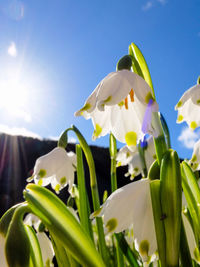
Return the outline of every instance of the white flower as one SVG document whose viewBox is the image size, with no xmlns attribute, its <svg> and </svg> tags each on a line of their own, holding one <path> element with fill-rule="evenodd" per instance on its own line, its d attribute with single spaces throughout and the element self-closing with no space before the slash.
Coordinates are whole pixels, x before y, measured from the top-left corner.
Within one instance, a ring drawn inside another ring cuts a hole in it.
<svg viewBox="0 0 200 267">
<path fill-rule="evenodd" d="M 153 255 L 156 252 L 157 248 L 156 236 L 155 231 L 153 213 L 151 201 L 150 188 L 150 183 L 149 179 L 141 179 L 143 180 L 136 181 L 114 191 L 102 206 L 99 212 L 94 212 L 93 216 L 103 216 L 104 223 L 106 232 L 113 233 L 113 232 L 117 233 L 129 229 L 133 224 L 134 237 L 136 249 L 138 250 L 144 262 L 149 261 L 149 256 Z"/>
<path fill-rule="evenodd" d="M 119 71 L 113 72 L 106 76 L 98 85 L 86 101 L 84 107 L 75 113 L 75 116 L 83 115 L 87 119 L 91 118 L 94 126 L 93 140 L 101 136 L 104 136 L 110 132 L 112 132 L 115 138 L 131 147 L 136 147 L 137 141 L 141 134 L 143 121 L 147 106 L 150 102 L 149 108 L 154 112 L 158 111 L 158 104 L 154 101 L 151 93 L 151 89 L 144 79 L 138 75 L 128 70 L 121 70 Z M 150 121 L 147 128 L 149 132 L 156 132 Z M 148 119 L 152 119 L 150 115 Z"/>
<path fill-rule="evenodd" d="M 180 99 L 175 108 L 175 110 L 179 110 L 178 111 L 177 123 L 182 123 L 180 122 L 186 121 L 189 127 L 193 130 L 200 126 L 200 85 L 198 84 L 186 91 Z"/>
<path fill-rule="evenodd" d="M 194 145 L 194 147 L 192 157 L 189 161 L 190 162 L 188 162 L 193 170 L 194 171 L 200 170 L 200 140 L 198 140 Z"/>
<path fill-rule="evenodd" d="M 54 149 L 49 153 L 37 159 L 36 164 L 35 162 L 34 172 L 32 178 L 33 178 L 35 183 L 40 185 L 45 186 L 51 183 L 52 188 L 58 193 L 63 188 L 68 184 L 69 186 L 68 190 L 70 191 L 74 182 L 74 174 L 76 162 L 76 155 L 72 152 L 67 153 L 64 148 L 59 147 L 57 147 Z"/>
<path fill-rule="evenodd" d="M 133 178 L 141 173 L 142 173 L 142 165 L 139 152 L 137 147 L 134 151 L 133 151 L 126 146 L 123 146 L 119 151 L 116 158 L 117 162 L 117 166 L 123 166 L 128 165 L 128 171 L 127 175 L 131 175 L 131 178 Z M 148 170 L 156 158 L 155 148 L 154 146 L 153 137 L 150 137 L 141 144 L 144 145 L 144 157 L 147 169 Z"/>
</svg>

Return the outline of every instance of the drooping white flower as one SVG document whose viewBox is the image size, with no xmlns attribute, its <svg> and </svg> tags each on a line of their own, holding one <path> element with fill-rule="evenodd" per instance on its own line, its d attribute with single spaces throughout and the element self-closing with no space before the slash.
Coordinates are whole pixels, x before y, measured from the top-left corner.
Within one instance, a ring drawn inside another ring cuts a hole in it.
<svg viewBox="0 0 200 267">
<path fill-rule="evenodd" d="M 59 147 L 57 147 L 54 149 L 49 153 L 37 159 L 35 165 L 33 174 L 32 178 L 33 178 L 35 183 L 40 185 L 45 186 L 51 183 L 52 188 L 58 193 L 63 188 L 68 185 L 69 185 L 68 191 L 69 190 L 70 191 L 74 182 L 74 174 L 76 163 L 76 155 L 72 152 L 67 153 L 64 148 Z"/>
<path fill-rule="evenodd" d="M 129 229 L 133 224 L 134 239 L 136 248 L 139 252 L 144 262 L 149 261 L 149 256 L 153 255 L 157 251 L 157 246 L 152 207 L 151 201 L 150 188 L 150 183 L 149 179 L 144 179 L 131 183 L 113 192 L 102 206 L 100 211 L 93 214 L 95 216 L 103 216 L 104 223 L 106 232 L 113 233 L 113 232 L 118 233 L 124 230 Z"/>
<path fill-rule="evenodd" d="M 194 145 L 194 147 L 192 157 L 189 161 L 189 163 L 191 167 L 193 170 L 194 171 L 200 170 L 200 140 L 198 140 Z"/>
<path fill-rule="evenodd" d="M 185 121 L 186 121 L 189 127 L 193 130 L 200 126 L 200 84 L 198 84 L 192 87 L 184 93 L 175 107 L 175 110 L 179 110 L 178 111 L 177 123 L 181 123 Z"/>
<path fill-rule="evenodd" d="M 137 147 L 133 152 L 130 148 L 127 147 L 127 146 L 123 146 L 119 151 L 116 158 L 117 162 L 117 166 L 123 166 L 128 165 L 128 171 L 127 175 L 131 175 L 131 178 L 133 178 L 141 173 L 142 173 L 142 165 L 139 152 Z M 156 158 L 156 154 L 153 139 L 153 137 L 150 137 L 143 142 L 142 143 L 144 151 L 144 157 L 147 170 L 149 170 L 150 167 L 153 162 Z"/>
<path fill-rule="evenodd" d="M 138 75 L 128 70 L 120 70 L 109 74 L 100 82 L 86 101 L 84 107 L 75 113 L 75 116 L 83 115 L 87 119 L 91 118 L 94 126 L 93 140 L 101 136 L 104 136 L 110 132 L 112 132 L 115 138 L 131 147 L 136 146 L 138 138 L 140 137 L 142 130 L 142 126 L 146 109 L 150 101 L 150 107 L 154 107 L 153 112 L 158 112 L 158 105 L 153 99 L 151 92 L 151 89 L 144 79 Z M 155 130 L 151 123 L 145 123 L 149 132 L 154 133 Z"/>
</svg>

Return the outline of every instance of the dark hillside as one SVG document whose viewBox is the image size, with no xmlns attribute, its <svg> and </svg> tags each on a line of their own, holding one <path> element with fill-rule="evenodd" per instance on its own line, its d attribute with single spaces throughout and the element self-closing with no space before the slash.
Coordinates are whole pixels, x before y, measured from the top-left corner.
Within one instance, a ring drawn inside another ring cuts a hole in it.
<svg viewBox="0 0 200 267">
<path fill-rule="evenodd" d="M 45 140 L 41 140 L 28 137 L 6 135 L 1 133 L 0 138 L 0 217 L 8 208 L 17 203 L 23 201 L 23 190 L 27 184 L 26 179 L 31 175 L 36 159 L 41 156 L 51 151 L 57 145 L 57 141 Z M 106 188 L 110 194 L 110 161 L 108 148 L 99 147 L 95 146 L 91 146 L 92 153 L 94 158 L 101 202 L 102 202 L 103 193 Z M 118 170 L 118 186 L 120 187 L 130 182 L 129 178 L 124 177 L 124 175 L 127 171 L 127 167 L 120 167 Z M 85 158 L 84 160 L 85 172 L 87 188 L 90 196 L 89 183 L 89 174 Z M 63 201 L 67 201 L 68 193 L 66 188 L 61 191 L 59 196 Z M 68 144 L 67 151 L 75 151 L 75 144 Z"/>
</svg>

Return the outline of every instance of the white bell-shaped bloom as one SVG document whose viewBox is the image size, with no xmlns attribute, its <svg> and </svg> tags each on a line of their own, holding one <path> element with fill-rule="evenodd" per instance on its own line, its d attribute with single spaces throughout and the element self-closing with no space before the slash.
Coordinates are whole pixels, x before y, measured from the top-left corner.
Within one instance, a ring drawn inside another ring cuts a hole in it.
<svg viewBox="0 0 200 267">
<path fill-rule="evenodd" d="M 198 84 L 192 87 L 184 93 L 175 107 L 175 110 L 179 110 L 178 111 L 177 123 L 182 123 L 180 122 L 186 121 L 189 127 L 193 130 L 200 126 L 200 85 Z"/>
<path fill-rule="evenodd" d="M 200 170 L 200 140 L 199 140 L 195 143 L 194 147 L 192 157 L 189 161 L 189 163 L 190 165 L 194 172 L 195 171 Z"/>
<path fill-rule="evenodd" d="M 40 185 L 45 186 L 51 183 L 52 188 L 58 193 L 63 188 L 68 185 L 69 185 L 68 191 L 69 190 L 70 191 L 74 182 L 74 174 L 76 163 L 76 155 L 72 152 L 67 153 L 64 148 L 59 147 L 57 147 L 54 149 L 49 153 L 37 159 L 35 165 L 33 174 L 32 178 L 33 178 L 35 183 Z"/>
<path fill-rule="evenodd" d="M 117 166 L 123 166 L 128 165 L 128 171 L 127 175 L 131 175 L 131 178 L 133 178 L 141 173 L 142 173 L 142 165 L 139 152 L 137 147 L 133 152 L 128 146 L 123 146 L 119 151 L 116 158 L 117 162 Z M 154 147 L 153 137 L 150 137 L 147 139 L 142 143 L 144 147 L 144 157 L 146 165 L 147 170 L 149 170 L 150 167 L 156 158 L 155 145 Z"/>
<path fill-rule="evenodd" d="M 138 138 L 140 138 L 142 130 L 142 126 L 146 110 L 149 103 L 151 101 L 151 106 L 154 109 L 149 108 L 149 112 L 158 112 L 158 105 L 153 99 L 151 92 L 151 89 L 144 79 L 138 75 L 128 70 L 121 70 L 119 71 L 113 72 L 106 76 L 98 85 L 86 101 L 84 107 L 75 113 L 75 116 L 83 115 L 87 119 L 91 118 L 94 126 L 93 140 L 101 136 L 104 136 L 109 133 L 112 132 L 116 139 L 123 143 L 125 143 L 130 147 L 136 146 Z M 156 131 L 149 121 L 147 129 L 151 133 Z M 150 115 L 148 119 L 152 119 Z"/>
<path fill-rule="evenodd" d="M 148 262 L 150 260 L 150 256 L 156 252 L 157 248 L 156 236 L 155 231 L 153 213 L 151 201 L 150 188 L 150 183 L 149 179 L 144 179 L 131 183 L 113 192 L 102 206 L 100 212 L 94 212 L 93 216 L 103 216 L 105 231 L 109 233 L 118 233 L 130 228 L 133 225 L 134 239 L 136 248 L 139 252 L 144 262 Z"/>
</svg>

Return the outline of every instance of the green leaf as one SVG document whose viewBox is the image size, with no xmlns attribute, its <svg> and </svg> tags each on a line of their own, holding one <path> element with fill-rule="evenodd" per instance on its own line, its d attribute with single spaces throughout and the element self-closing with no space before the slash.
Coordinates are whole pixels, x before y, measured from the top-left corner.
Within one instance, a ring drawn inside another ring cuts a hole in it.
<svg viewBox="0 0 200 267">
<path fill-rule="evenodd" d="M 171 267 L 178 266 L 179 262 L 180 235 L 181 225 L 182 198 L 181 175 L 180 164 L 178 156 L 176 152 L 170 149 L 165 154 L 161 162 L 161 175 L 160 173 L 161 181 L 160 187 L 161 197 L 161 203 L 164 223 L 166 236 L 166 265 Z"/>
<path fill-rule="evenodd" d="M 186 162 L 182 162 L 182 185 L 184 193 L 188 206 L 189 211 L 191 216 L 192 224 L 196 241 L 197 245 L 198 246 L 199 246 L 200 238 L 200 229 L 199 225 L 200 219 L 200 209 L 199 205 L 200 201 L 200 190 L 194 174 L 189 166 Z"/>
<path fill-rule="evenodd" d="M 25 267 L 29 266 L 30 256 L 30 244 L 27 232 L 26 231 L 25 226 L 23 222 L 23 217 L 26 212 L 29 212 L 27 205 L 28 204 L 24 204 L 17 207 L 12 217 L 12 219 L 9 225 L 9 226 L 6 237 L 5 248 L 6 257 L 9 267 L 15 267 L 19 266 L 21 267 Z"/>
<path fill-rule="evenodd" d="M 129 52 L 137 61 L 139 65 L 142 72 L 143 76 L 145 80 L 149 85 L 151 87 L 154 98 L 155 98 L 155 95 L 152 82 L 151 76 L 145 59 L 142 53 L 138 47 L 133 43 L 129 46 Z"/>
<path fill-rule="evenodd" d="M 162 219 L 163 216 L 162 211 L 161 205 L 160 190 L 160 180 L 154 180 L 150 182 L 150 188 L 151 196 L 153 211 L 155 227 L 156 235 L 158 250 L 159 258 L 163 267 L 166 266 L 166 258 L 165 251 L 166 253 L 165 242 L 166 238 L 165 237 L 165 232 L 164 223 Z"/>
<path fill-rule="evenodd" d="M 131 266 L 135 267 L 139 267 L 139 265 L 135 256 L 133 252 L 129 246 L 125 238 L 124 237 L 123 233 L 117 233 L 119 234 L 114 234 L 119 246 L 123 253 L 130 265 Z"/>
<path fill-rule="evenodd" d="M 36 234 L 32 227 L 28 226 L 30 225 L 25 225 L 25 227 L 30 243 L 30 251 L 31 259 L 33 266 L 38 267 L 42 267 L 44 266 L 43 263 L 41 251 L 38 239 L 37 238 Z"/>
<path fill-rule="evenodd" d="M 62 244 L 72 255 L 77 261 L 84 265 L 88 266 L 105 266 L 102 259 L 96 250 L 92 241 L 72 214 L 60 199 L 47 189 L 34 184 L 30 184 L 26 187 L 26 191 L 24 193 L 25 198 L 34 214 L 40 218 L 49 230 L 55 237 L 59 239 Z"/>
<path fill-rule="evenodd" d="M 91 223 L 90 218 L 89 220 L 90 215 L 88 201 L 88 197 L 85 185 L 85 177 L 83 164 L 82 155 L 82 151 L 80 145 L 76 145 L 77 165 L 77 178 L 79 194 L 79 206 L 78 204 L 80 219 L 81 224 L 85 230 L 91 238 L 93 241 L 93 235 Z"/>
</svg>

